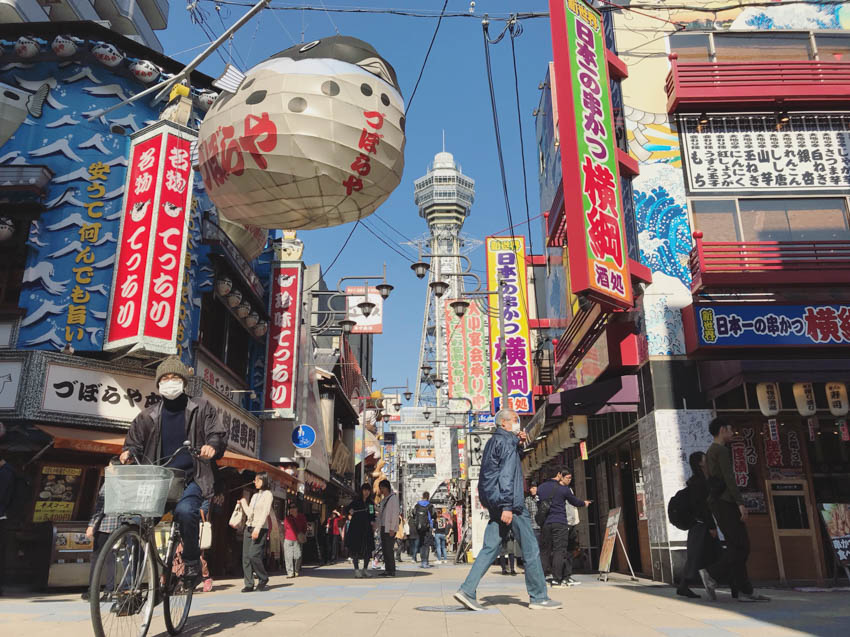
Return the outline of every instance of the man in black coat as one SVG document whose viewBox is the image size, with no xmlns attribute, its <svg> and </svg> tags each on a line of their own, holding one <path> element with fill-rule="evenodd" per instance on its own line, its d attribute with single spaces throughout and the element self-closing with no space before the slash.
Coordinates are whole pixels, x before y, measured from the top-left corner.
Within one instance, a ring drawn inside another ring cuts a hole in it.
<svg viewBox="0 0 850 637">
<path fill-rule="evenodd" d="M 215 408 L 202 397 L 190 398 L 185 392 L 186 382 L 194 373 L 177 357 L 172 355 L 159 364 L 156 371 L 156 382 L 162 401 L 142 411 L 133 421 L 126 437 L 120 459 L 123 465 L 135 460 L 150 464 L 174 455 L 166 466 L 185 471 L 185 489 L 174 511 L 174 516 L 180 527 L 185 565 L 184 578 L 189 586 L 193 587 L 202 579 L 199 541 L 200 509 L 204 501 L 214 496 L 214 461 L 222 456 L 226 448 L 227 433 Z M 187 440 L 199 451 L 197 459 L 182 445 Z"/>
</svg>

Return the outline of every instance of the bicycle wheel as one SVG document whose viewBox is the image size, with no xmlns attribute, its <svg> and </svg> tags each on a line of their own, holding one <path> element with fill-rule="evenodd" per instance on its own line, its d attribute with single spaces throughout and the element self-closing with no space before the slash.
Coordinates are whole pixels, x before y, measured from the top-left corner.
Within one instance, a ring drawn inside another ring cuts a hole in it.
<svg viewBox="0 0 850 637">
<path fill-rule="evenodd" d="M 189 614 L 193 593 L 193 589 L 188 588 L 184 583 L 182 576 L 178 575 L 173 567 L 174 557 L 176 550 L 176 541 L 172 546 L 171 553 L 166 561 L 164 578 L 166 583 L 163 592 L 163 605 L 166 628 L 171 635 L 178 635 L 185 626 Z"/>
<path fill-rule="evenodd" d="M 137 525 L 122 525 L 111 534 L 100 552 L 93 571 L 89 594 L 91 618 L 95 637 L 144 637 L 149 629 L 155 604 L 156 577 L 154 548 L 142 535 Z"/>
</svg>

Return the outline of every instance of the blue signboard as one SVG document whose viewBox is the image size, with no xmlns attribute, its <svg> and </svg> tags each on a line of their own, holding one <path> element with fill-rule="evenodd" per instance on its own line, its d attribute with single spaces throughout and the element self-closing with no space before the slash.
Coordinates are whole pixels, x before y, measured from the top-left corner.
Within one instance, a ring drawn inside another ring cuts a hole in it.
<svg viewBox="0 0 850 637">
<path fill-rule="evenodd" d="M 700 346 L 810 346 L 815 345 L 830 346 L 850 344 L 850 306 L 827 305 L 694 305 L 696 328 Z"/>
<path fill-rule="evenodd" d="M 294 429 L 292 433 L 291 439 L 294 446 L 299 449 L 307 449 L 312 447 L 316 441 L 317 436 L 316 431 L 311 425 L 302 424 Z"/>
<path fill-rule="evenodd" d="M 495 426 L 495 415 L 488 413 L 469 413 L 469 424 L 471 428 L 481 427 L 486 428 Z"/>
</svg>

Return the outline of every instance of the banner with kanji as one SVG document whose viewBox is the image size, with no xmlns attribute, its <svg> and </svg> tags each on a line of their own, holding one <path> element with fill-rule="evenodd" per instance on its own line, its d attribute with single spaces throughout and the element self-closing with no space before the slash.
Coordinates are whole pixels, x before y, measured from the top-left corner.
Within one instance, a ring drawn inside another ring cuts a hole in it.
<svg viewBox="0 0 850 637">
<path fill-rule="evenodd" d="M 550 11 L 561 146 L 564 200 L 571 290 L 575 294 L 586 293 L 603 305 L 629 309 L 633 303 L 612 111 L 601 15 L 582 0 L 550 0 Z"/>
<path fill-rule="evenodd" d="M 295 418 L 296 380 L 298 373 L 298 339 L 301 317 L 302 271 L 303 265 L 299 263 L 279 263 L 273 266 L 270 291 L 271 309 L 271 322 L 268 330 L 266 356 L 265 409 L 274 411 L 277 418 Z"/>
<path fill-rule="evenodd" d="M 177 353 L 177 334 L 180 310 L 180 295 L 185 267 L 193 174 L 190 161 L 190 145 L 196 136 L 194 132 L 167 121 L 161 121 L 139 132 L 131 141 L 130 158 L 124 192 L 124 203 L 103 350 L 111 350 L 133 345 L 148 352 L 170 354 Z"/>
<path fill-rule="evenodd" d="M 450 399 L 468 398 L 472 402 L 471 411 L 489 410 L 491 403 L 489 360 L 487 343 L 488 337 L 489 317 L 481 311 L 477 303 L 471 302 L 464 317 L 458 317 L 450 306 L 451 301 L 445 301 L 444 306 L 448 356 L 448 395 Z"/>
<path fill-rule="evenodd" d="M 495 295 L 491 296 L 491 304 L 497 304 L 504 320 L 504 346 L 505 370 L 501 365 L 503 354 L 500 343 L 500 321 L 498 317 L 489 321 L 491 384 L 495 412 L 504 407 L 512 409 L 520 414 L 534 414 L 532 362 L 528 309 L 528 298 L 525 238 L 521 237 L 486 237 L 488 290 L 497 290 L 502 284 L 501 303 Z M 506 400 L 502 396 L 502 374 L 505 374 Z"/>
</svg>

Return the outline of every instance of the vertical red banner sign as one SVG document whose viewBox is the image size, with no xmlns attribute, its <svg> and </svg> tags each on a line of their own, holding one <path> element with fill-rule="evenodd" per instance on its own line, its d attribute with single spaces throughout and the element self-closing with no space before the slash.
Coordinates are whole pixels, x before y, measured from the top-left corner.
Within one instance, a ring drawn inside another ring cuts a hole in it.
<svg viewBox="0 0 850 637">
<path fill-rule="evenodd" d="M 301 316 L 302 263 L 292 264 L 277 264 L 273 267 L 270 291 L 271 305 L 271 323 L 268 330 L 266 357 L 265 410 L 276 410 L 276 416 L 282 418 L 295 418 L 295 404 L 296 380 L 298 369 L 298 347 Z"/>
<path fill-rule="evenodd" d="M 131 142 L 130 157 L 124 193 L 124 203 L 111 291 L 104 350 L 116 349 L 132 345 L 153 353 L 173 354 L 177 352 L 176 338 L 178 323 L 181 285 L 185 264 L 193 176 L 189 156 L 190 143 L 197 136 L 193 131 L 161 120 L 134 135 Z"/>
</svg>

